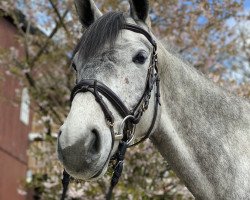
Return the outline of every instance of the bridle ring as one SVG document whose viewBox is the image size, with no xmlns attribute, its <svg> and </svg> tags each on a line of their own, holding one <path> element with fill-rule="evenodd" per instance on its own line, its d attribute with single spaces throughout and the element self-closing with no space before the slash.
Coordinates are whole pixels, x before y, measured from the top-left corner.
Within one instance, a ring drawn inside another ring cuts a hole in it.
<svg viewBox="0 0 250 200">
<path fill-rule="evenodd" d="M 133 115 L 129 115 L 125 117 L 122 121 L 119 127 L 118 132 L 115 136 L 115 140 L 120 140 L 120 138 L 123 138 L 123 132 L 126 121 L 130 119 L 134 119 L 135 117 Z M 133 128 L 131 132 L 132 137 L 125 143 L 130 144 L 132 141 L 134 137 L 134 134 L 136 125 L 133 124 Z"/>
</svg>

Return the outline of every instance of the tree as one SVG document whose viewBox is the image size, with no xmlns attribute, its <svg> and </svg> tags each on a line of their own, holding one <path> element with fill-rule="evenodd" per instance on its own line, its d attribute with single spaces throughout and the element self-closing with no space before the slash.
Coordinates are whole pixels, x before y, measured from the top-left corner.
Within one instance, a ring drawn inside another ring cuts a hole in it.
<svg viewBox="0 0 250 200">
<path fill-rule="evenodd" d="M 0 5 L 3 10 L 14 19 L 19 31 L 17 39 L 25 50 L 25 55 L 22 59 L 17 57 L 18 52 L 14 49 L 0 51 L 0 60 L 6 71 L 16 76 L 20 82 L 29 88 L 33 104 L 33 109 L 37 117 L 35 123 L 43 125 L 44 142 L 31 145 L 29 152 L 30 156 L 36 158 L 42 164 L 38 166 L 32 182 L 26 185 L 35 189 L 45 199 L 57 199 L 61 190 L 60 180 L 61 172 L 60 165 L 56 162 L 55 147 L 55 141 L 51 135 L 52 131 L 62 124 L 69 110 L 69 95 L 74 83 L 74 70 L 70 67 L 72 51 L 81 35 L 81 29 L 73 6 L 73 0 L 62 1 L 52 0 L 34 1 L 30 0 L 6 1 L 2 0 Z M 150 14 L 152 21 L 152 27 L 157 36 L 178 47 L 177 51 L 197 68 L 205 73 L 210 74 L 213 79 L 225 84 L 228 81 L 221 81 L 227 69 L 234 69 L 229 61 L 245 51 L 245 61 L 249 64 L 248 35 L 242 34 L 240 38 L 242 42 L 242 48 L 238 49 L 239 37 L 228 24 L 228 20 L 242 21 L 248 19 L 240 14 L 243 9 L 243 1 L 233 0 L 220 1 L 174 0 L 170 1 L 159 0 L 150 2 L 151 6 Z M 153 146 L 147 143 L 139 146 L 128 152 L 125 169 L 121 180 L 115 191 L 117 198 L 154 199 L 160 199 L 168 197 L 175 198 L 182 194 L 183 198 L 192 198 L 184 187 L 180 185 L 178 180 L 158 153 L 154 150 Z M 73 182 L 70 187 L 69 194 L 72 198 L 80 198 L 103 199 L 109 183 L 109 175 L 96 183 L 78 182 Z M 116 9 L 125 11 L 129 8 L 127 1 L 97 0 L 96 2 L 103 12 Z M 238 90 L 243 95 L 250 97 L 250 86 L 246 84 L 241 87 L 230 84 L 234 91 Z M 28 21 L 20 21 L 20 13 L 18 9 L 22 10 Z M 236 68 L 240 68 L 245 72 L 241 64 L 237 62 Z M 33 29 L 37 31 L 33 34 Z"/>
</svg>

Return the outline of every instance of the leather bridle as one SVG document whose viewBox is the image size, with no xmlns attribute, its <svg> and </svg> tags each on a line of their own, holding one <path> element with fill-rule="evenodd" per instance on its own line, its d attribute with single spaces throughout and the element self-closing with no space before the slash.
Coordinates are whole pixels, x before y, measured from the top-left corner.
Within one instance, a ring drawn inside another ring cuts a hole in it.
<svg viewBox="0 0 250 200">
<path fill-rule="evenodd" d="M 85 79 L 81 80 L 78 84 L 76 84 L 72 91 L 70 100 L 72 102 L 76 94 L 80 93 L 91 92 L 95 97 L 95 99 L 100 106 L 104 114 L 106 121 L 111 133 L 112 139 L 112 143 L 110 152 L 108 157 L 104 166 L 108 163 L 110 159 L 116 160 L 116 164 L 114 166 L 114 171 L 109 192 L 108 193 L 106 198 L 109 199 L 111 198 L 113 188 L 117 183 L 122 172 L 123 166 L 123 162 L 127 147 L 128 148 L 134 146 L 138 144 L 147 139 L 150 135 L 154 127 L 156 120 L 158 111 L 158 107 L 160 104 L 160 87 L 159 83 L 160 81 L 158 73 L 157 62 L 157 52 L 156 54 L 157 47 L 156 43 L 148 32 L 136 25 L 130 24 L 125 24 L 123 28 L 144 35 L 153 46 L 153 50 L 150 63 L 148 70 L 145 86 L 144 92 L 142 96 L 137 104 L 133 110 L 129 110 L 123 102 L 111 89 L 101 82 L 97 80 L 93 79 Z M 152 91 L 155 87 L 155 93 L 154 112 L 151 124 L 148 130 L 144 136 L 138 141 L 132 144 L 130 143 L 133 141 L 135 126 L 139 123 L 143 113 L 147 110 Z M 120 125 L 118 132 L 115 132 L 114 127 L 114 117 L 112 113 L 103 99 L 102 95 L 107 99 L 120 115 L 123 119 Z M 64 170 L 62 183 L 64 187 L 63 194 L 61 199 L 64 199 L 69 181 L 70 177 L 68 173 Z M 117 139 L 119 143 L 118 149 L 115 155 L 111 159 L 111 153 L 113 149 L 114 143 Z M 102 170 L 100 170 L 93 178 L 98 177 Z"/>
</svg>

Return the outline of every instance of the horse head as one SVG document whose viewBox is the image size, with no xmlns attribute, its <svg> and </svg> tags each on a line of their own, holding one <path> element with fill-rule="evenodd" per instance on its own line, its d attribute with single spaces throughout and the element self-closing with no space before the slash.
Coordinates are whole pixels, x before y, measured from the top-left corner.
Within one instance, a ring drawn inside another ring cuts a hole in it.
<svg viewBox="0 0 250 200">
<path fill-rule="evenodd" d="M 60 133 L 58 139 L 58 155 L 60 160 L 68 173 L 73 177 L 86 180 L 91 180 L 99 178 L 106 172 L 110 159 L 117 151 L 120 142 L 123 140 L 129 145 L 136 139 L 149 135 L 152 130 L 157 115 L 155 110 L 157 106 L 156 100 L 159 94 L 155 95 L 156 98 L 150 98 L 151 92 L 156 91 L 158 79 L 156 65 L 156 44 L 153 36 L 150 31 L 150 26 L 148 10 L 148 1 L 130 1 L 130 14 L 126 14 L 121 12 L 111 12 L 103 15 L 92 0 L 75 0 L 75 5 L 80 22 L 85 30 L 80 41 L 77 45 L 74 52 L 74 56 L 72 64 L 76 72 L 77 83 L 71 94 L 72 103 L 70 111 L 64 123 L 60 129 Z"/>
</svg>

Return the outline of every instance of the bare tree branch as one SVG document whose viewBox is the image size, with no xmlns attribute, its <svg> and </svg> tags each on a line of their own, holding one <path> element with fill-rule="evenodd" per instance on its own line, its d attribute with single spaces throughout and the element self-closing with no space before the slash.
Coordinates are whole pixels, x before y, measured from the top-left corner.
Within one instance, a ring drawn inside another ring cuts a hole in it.
<svg viewBox="0 0 250 200">
<path fill-rule="evenodd" d="M 36 55 L 30 62 L 30 68 L 32 69 L 35 63 L 40 57 L 46 49 L 51 41 L 51 40 L 55 34 L 56 34 L 58 30 L 62 25 L 62 23 L 61 22 L 57 22 L 55 27 L 47 38 L 44 44 L 40 49 Z M 68 8 L 64 13 L 62 17 L 63 20 L 67 15 L 69 11 Z"/>
<path fill-rule="evenodd" d="M 60 24 L 61 24 L 65 31 L 68 36 L 69 36 L 69 33 L 67 28 L 64 23 L 64 17 L 61 17 L 61 16 L 56 6 L 53 1 L 54 0 L 49 0 L 49 1 L 53 8 L 56 14 L 59 19 Z"/>
</svg>

